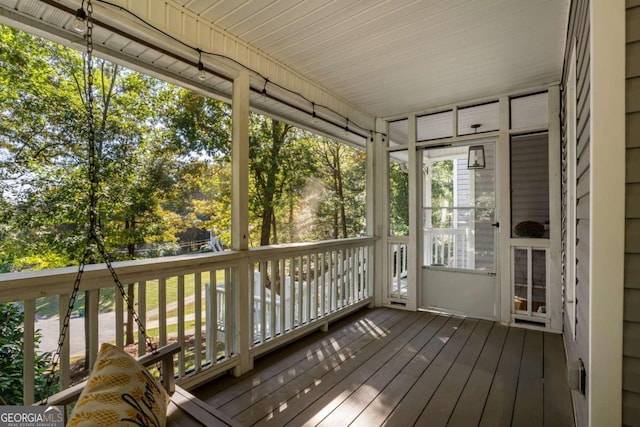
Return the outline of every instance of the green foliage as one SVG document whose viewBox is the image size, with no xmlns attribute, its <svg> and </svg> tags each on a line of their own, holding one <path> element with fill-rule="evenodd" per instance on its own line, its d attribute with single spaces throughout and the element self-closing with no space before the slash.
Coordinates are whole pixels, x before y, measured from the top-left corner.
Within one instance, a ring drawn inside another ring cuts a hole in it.
<svg viewBox="0 0 640 427">
<path fill-rule="evenodd" d="M 409 236 L 409 183 L 408 174 L 397 162 L 389 162 L 389 197 L 390 211 L 389 215 L 390 223 L 390 234 L 396 236 Z"/>
<path fill-rule="evenodd" d="M 106 248 L 113 259 L 174 254 L 178 243 L 204 239 L 211 230 L 229 248 L 231 223 L 231 107 L 223 102 L 203 96 L 96 58 L 94 62 L 94 113 L 99 162 L 98 211 Z M 0 271 L 51 268 L 77 264 L 84 247 L 87 233 L 88 203 L 86 88 L 82 56 L 79 52 L 0 25 L 0 62 L 4 68 L 0 78 L 0 216 Z M 359 235 L 365 232 L 364 153 L 302 131 L 280 121 L 252 113 L 250 139 L 250 240 L 252 245 L 314 240 Z"/>
<path fill-rule="evenodd" d="M 431 165 L 431 194 L 432 220 L 432 226 L 438 228 L 451 227 L 453 216 L 453 186 L 453 160 L 434 161 Z"/>
<path fill-rule="evenodd" d="M 23 377 L 24 349 L 23 328 L 24 314 L 19 306 L 12 304 L 0 304 L 0 373 L 0 396 L 8 405 L 23 405 Z M 52 385 L 47 390 L 47 371 L 50 367 L 51 354 L 47 353 L 35 355 L 35 381 L 36 401 L 57 392 L 57 385 Z M 37 350 L 41 335 L 37 332 L 34 338 L 36 350 Z"/>
</svg>

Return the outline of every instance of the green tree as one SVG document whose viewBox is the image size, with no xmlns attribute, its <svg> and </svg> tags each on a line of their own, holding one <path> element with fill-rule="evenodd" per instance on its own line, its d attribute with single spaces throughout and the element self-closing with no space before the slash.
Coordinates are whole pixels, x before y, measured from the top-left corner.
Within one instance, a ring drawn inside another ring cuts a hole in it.
<svg viewBox="0 0 640 427">
<path fill-rule="evenodd" d="M 324 195 L 317 206 L 315 225 L 317 235 L 323 239 L 332 239 L 352 237 L 363 234 L 366 226 L 365 219 L 365 156 L 363 152 L 342 143 L 326 138 L 316 138 L 313 142 L 319 166 L 319 175 L 325 188 Z"/>
<path fill-rule="evenodd" d="M 390 219 L 390 234 L 397 236 L 407 236 L 409 232 L 409 183 L 408 174 L 399 163 L 390 160 L 389 165 L 389 197 L 390 211 L 389 215 Z"/>
</svg>

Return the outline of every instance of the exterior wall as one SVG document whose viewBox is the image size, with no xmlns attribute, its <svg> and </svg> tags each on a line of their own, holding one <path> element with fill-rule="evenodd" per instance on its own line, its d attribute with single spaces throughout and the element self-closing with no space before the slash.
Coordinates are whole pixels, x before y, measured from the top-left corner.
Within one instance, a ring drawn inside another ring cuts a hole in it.
<svg viewBox="0 0 640 427">
<path fill-rule="evenodd" d="M 566 264 L 572 262 L 576 263 L 575 299 L 576 303 L 575 340 L 572 333 L 573 327 L 569 324 L 570 320 L 566 313 L 571 308 L 566 305 L 566 289 L 569 284 L 565 283 L 564 330 L 566 351 L 568 360 L 582 359 L 585 365 L 589 367 L 589 293 L 590 247 L 589 237 L 590 223 L 590 131 L 590 59 L 589 0 L 573 0 L 571 7 L 567 37 L 563 81 L 563 87 L 567 87 L 568 64 L 573 46 L 576 46 L 576 155 L 577 159 L 576 184 L 576 260 L 569 260 L 563 254 L 563 276 L 566 280 Z M 574 406 L 577 426 L 588 425 L 588 389 L 585 396 L 573 391 Z M 563 163 L 563 209 L 566 214 L 567 174 L 567 161 L 567 121 L 562 119 Z M 563 249 L 566 245 L 566 230 L 568 218 L 563 213 Z M 563 103 L 562 114 L 566 118 L 566 107 L 569 101 L 565 90 L 562 96 Z"/>
<path fill-rule="evenodd" d="M 626 204 L 625 215 L 626 219 L 625 254 L 625 291 L 623 365 L 623 425 L 640 425 L 640 0 L 627 0 L 626 51 Z"/>
</svg>

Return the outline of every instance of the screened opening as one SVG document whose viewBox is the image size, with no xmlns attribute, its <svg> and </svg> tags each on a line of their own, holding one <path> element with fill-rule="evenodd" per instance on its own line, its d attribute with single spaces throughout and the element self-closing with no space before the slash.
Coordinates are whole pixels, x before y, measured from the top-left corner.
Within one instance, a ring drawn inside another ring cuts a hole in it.
<svg viewBox="0 0 640 427">
<path fill-rule="evenodd" d="M 409 236 L 409 177 L 407 165 L 408 155 L 408 150 L 402 151 L 389 153 L 388 164 L 388 175 L 389 179 L 388 186 L 389 214 L 389 236 Z"/>
<path fill-rule="evenodd" d="M 388 140 L 389 138 L 388 146 L 408 145 L 408 119 L 402 119 L 389 122 L 388 127 Z"/>
<path fill-rule="evenodd" d="M 499 104 L 496 100 L 496 102 L 458 109 L 458 135 L 465 135 L 485 132 L 494 131 L 499 129 Z"/>
<path fill-rule="evenodd" d="M 511 121 L 511 129 L 542 128 L 548 126 L 548 92 L 544 92 L 510 99 Z"/>
<path fill-rule="evenodd" d="M 453 110 L 417 117 L 417 141 L 424 141 L 454 136 L 453 135 Z"/>
<path fill-rule="evenodd" d="M 488 270 L 493 272 L 495 252 L 495 229 L 492 225 L 495 214 L 495 152 L 493 143 L 484 143 L 486 168 L 481 170 L 471 170 L 467 168 L 468 146 L 449 147 L 425 150 L 423 154 L 423 217 L 424 265 L 462 269 Z"/>
<path fill-rule="evenodd" d="M 511 213 L 512 237 L 529 238 L 549 238 L 549 167 L 548 136 L 547 132 L 542 134 L 515 136 L 511 138 Z"/>
</svg>

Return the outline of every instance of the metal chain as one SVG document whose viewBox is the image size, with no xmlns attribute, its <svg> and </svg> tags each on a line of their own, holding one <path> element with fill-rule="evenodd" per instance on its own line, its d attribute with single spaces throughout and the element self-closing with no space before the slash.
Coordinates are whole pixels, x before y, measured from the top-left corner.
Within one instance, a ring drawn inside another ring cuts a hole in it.
<svg viewBox="0 0 640 427">
<path fill-rule="evenodd" d="M 96 151 L 96 136 L 94 112 L 93 77 L 93 6 L 91 0 L 87 0 L 86 30 L 86 43 L 87 49 L 85 57 L 86 89 L 86 119 L 88 131 L 88 176 L 90 184 L 89 191 L 89 228 L 84 252 L 78 270 L 61 330 L 56 351 L 52 356 L 50 374 L 47 379 L 45 389 L 48 391 L 57 377 L 56 371 L 64 343 L 68 332 L 71 315 L 76 301 L 85 267 L 94 254 L 93 245 L 104 262 L 122 296 L 128 310 L 137 325 L 139 330 L 151 352 L 157 352 L 157 347 L 146 333 L 146 329 L 142 323 L 125 288 L 112 265 L 105 249 L 99 225 L 98 204 L 100 177 L 98 158 Z M 47 404 L 47 398 L 43 402 Z"/>
</svg>

